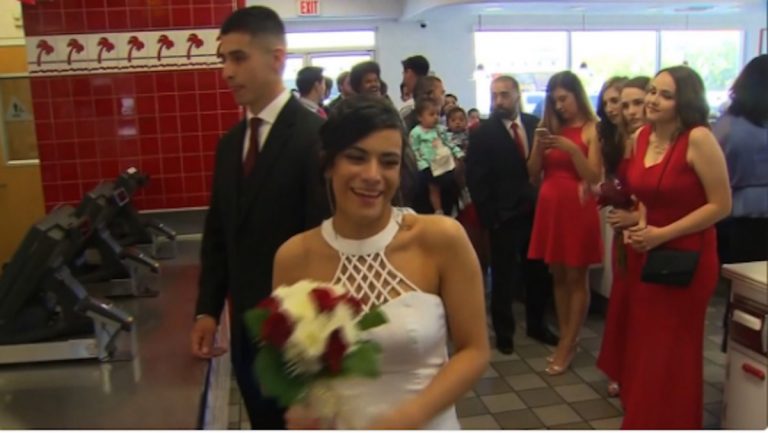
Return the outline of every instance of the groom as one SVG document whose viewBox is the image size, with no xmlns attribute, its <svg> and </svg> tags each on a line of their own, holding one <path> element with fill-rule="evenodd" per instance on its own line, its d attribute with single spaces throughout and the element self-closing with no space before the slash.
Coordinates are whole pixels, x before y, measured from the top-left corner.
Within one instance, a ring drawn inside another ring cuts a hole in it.
<svg viewBox="0 0 768 433">
<path fill-rule="evenodd" d="M 274 254 L 279 246 L 294 235 L 318 225 L 325 214 L 319 165 L 319 129 L 323 120 L 303 107 L 281 83 L 286 57 L 286 45 L 284 25 L 276 13 L 267 7 L 253 6 L 235 11 L 221 26 L 221 43 L 222 75 L 238 104 L 246 108 L 247 118 L 234 126 L 221 138 L 217 150 L 210 206 L 205 223 L 201 252 L 201 269 L 195 321 L 191 334 L 192 354 L 202 358 L 209 358 L 223 354 L 223 349 L 212 347 L 218 321 L 226 299 L 230 301 L 232 364 L 253 429 L 284 429 L 283 412 L 274 401 L 263 397 L 252 371 L 255 352 L 243 326 L 242 315 L 271 293 Z"/>
</svg>

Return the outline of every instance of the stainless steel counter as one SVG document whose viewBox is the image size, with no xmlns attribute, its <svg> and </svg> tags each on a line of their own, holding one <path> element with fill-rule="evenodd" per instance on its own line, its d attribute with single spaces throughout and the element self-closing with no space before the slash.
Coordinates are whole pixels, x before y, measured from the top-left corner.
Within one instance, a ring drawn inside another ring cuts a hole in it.
<svg viewBox="0 0 768 433">
<path fill-rule="evenodd" d="M 162 271 L 156 284 L 161 293 L 156 298 L 124 299 L 114 302 L 135 317 L 135 333 L 122 335 L 120 342 L 121 350 L 133 345 L 133 360 L 104 363 L 93 361 L 74 361 L 0 367 L 0 429 L 58 428 L 101 429 L 190 429 L 198 426 L 202 398 L 209 362 L 192 358 L 189 349 L 189 336 L 197 290 L 197 260 L 199 241 L 181 241 L 179 245 L 179 257 L 162 263 Z M 210 387 L 225 395 L 208 396 L 209 400 L 228 399 L 228 392 L 219 387 Z M 228 363 L 228 358 L 219 358 L 218 363 Z"/>
</svg>

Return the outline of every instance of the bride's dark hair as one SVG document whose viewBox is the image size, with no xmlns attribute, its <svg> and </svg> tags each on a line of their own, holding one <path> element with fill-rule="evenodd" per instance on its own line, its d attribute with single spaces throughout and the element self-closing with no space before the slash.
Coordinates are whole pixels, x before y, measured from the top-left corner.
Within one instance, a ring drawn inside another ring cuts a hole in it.
<svg viewBox="0 0 768 433">
<path fill-rule="evenodd" d="M 339 154 L 372 133 L 382 130 L 396 130 L 400 132 L 402 140 L 401 188 L 407 197 L 414 180 L 413 175 L 416 171 L 416 161 L 409 145 L 409 139 L 399 114 L 388 100 L 383 98 L 369 95 L 355 95 L 341 101 L 329 114 L 327 120 L 320 129 L 320 137 L 322 146 L 321 169 L 323 173 L 331 167 Z"/>
</svg>

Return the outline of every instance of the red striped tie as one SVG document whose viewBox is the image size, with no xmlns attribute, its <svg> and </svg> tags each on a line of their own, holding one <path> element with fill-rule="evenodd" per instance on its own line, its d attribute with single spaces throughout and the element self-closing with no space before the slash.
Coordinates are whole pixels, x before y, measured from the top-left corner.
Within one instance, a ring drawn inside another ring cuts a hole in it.
<svg viewBox="0 0 768 433">
<path fill-rule="evenodd" d="M 515 122 L 511 123 L 511 127 L 515 141 L 522 158 L 525 160 L 527 159 L 525 150 L 519 130 L 519 125 Z"/>
<path fill-rule="evenodd" d="M 248 177 L 253 170 L 259 151 L 259 130 L 262 123 L 262 119 L 254 117 L 249 122 L 250 135 L 249 144 L 243 163 L 243 176 Z"/>
</svg>

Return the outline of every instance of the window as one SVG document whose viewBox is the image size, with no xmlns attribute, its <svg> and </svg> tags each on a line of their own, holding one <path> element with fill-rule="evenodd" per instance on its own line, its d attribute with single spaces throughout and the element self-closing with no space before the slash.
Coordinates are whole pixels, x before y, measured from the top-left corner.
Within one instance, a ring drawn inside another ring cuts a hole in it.
<svg viewBox="0 0 768 433">
<path fill-rule="evenodd" d="M 298 71 L 306 66 L 318 66 L 324 68 L 323 75 L 334 80 L 333 89 L 329 97 L 323 102 L 328 103 L 339 94 L 335 83 L 336 79 L 341 72 L 350 70 L 357 63 L 374 59 L 375 37 L 375 31 L 366 31 L 337 31 L 290 33 L 286 34 L 289 54 L 283 76 L 284 85 L 288 88 L 292 89 L 296 87 L 295 81 Z"/>
<path fill-rule="evenodd" d="M 315 32 L 287 33 L 286 38 L 288 47 L 291 52 L 320 50 L 329 48 L 338 49 L 363 48 L 373 48 L 375 45 L 375 31 L 326 31 L 324 32 Z"/>
<path fill-rule="evenodd" d="M 720 111 L 721 106 L 728 101 L 728 90 L 740 71 L 742 55 L 742 31 L 737 31 L 725 30 L 721 31 L 661 31 L 661 68 L 682 64 L 686 64 L 698 72 L 703 79 L 707 93 L 707 98 L 713 115 L 717 115 Z"/>
<path fill-rule="evenodd" d="M 630 78 L 639 75 L 652 76 L 657 69 L 656 64 L 657 31 L 590 31 L 588 32 L 571 32 L 571 49 L 572 69 L 580 78 L 588 94 L 595 104 L 601 87 L 606 80 L 613 76 L 626 76 Z"/>
<path fill-rule="evenodd" d="M 481 113 L 488 114 L 490 110 L 490 84 L 492 79 L 498 75 L 509 74 L 516 78 L 520 85 L 523 110 L 533 112 L 537 106 L 541 106 L 548 80 L 555 73 L 568 68 L 567 32 L 475 32 L 475 51 L 478 70 L 475 75 L 477 108 Z"/>
</svg>

